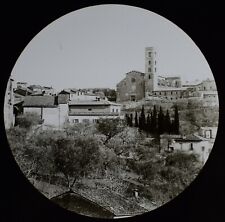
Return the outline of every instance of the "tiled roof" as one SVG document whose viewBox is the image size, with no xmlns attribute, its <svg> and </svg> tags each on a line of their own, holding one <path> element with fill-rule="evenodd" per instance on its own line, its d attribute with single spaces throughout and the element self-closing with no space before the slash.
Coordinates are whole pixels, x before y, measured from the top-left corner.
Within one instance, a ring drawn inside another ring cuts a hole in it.
<svg viewBox="0 0 225 222">
<path fill-rule="evenodd" d="M 180 138 L 176 138 L 175 141 L 187 142 L 191 141 L 195 142 L 199 142 L 202 141 L 200 138 L 194 135 L 187 135 L 186 137 Z"/>
<path fill-rule="evenodd" d="M 65 89 L 61 91 L 57 94 L 70 94 L 70 90 Z"/>
<path fill-rule="evenodd" d="M 82 112 L 70 111 L 69 114 L 69 116 L 119 116 L 119 113 L 107 112 L 100 112 L 86 111 Z"/>
<path fill-rule="evenodd" d="M 58 96 L 58 104 L 67 104 L 69 100 L 70 99 L 64 96 Z"/>
<path fill-rule="evenodd" d="M 55 97 L 53 96 L 26 96 L 24 99 L 23 107 L 55 107 Z"/>
<path fill-rule="evenodd" d="M 137 71 L 133 70 L 125 74 L 127 75 L 132 74 L 136 74 L 144 76 L 144 73 L 142 72 Z"/>
</svg>

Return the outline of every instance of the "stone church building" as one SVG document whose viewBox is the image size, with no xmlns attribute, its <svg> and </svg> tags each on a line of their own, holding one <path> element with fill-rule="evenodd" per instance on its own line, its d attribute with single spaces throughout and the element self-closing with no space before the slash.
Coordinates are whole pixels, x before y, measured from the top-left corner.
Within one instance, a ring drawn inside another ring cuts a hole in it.
<svg viewBox="0 0 225 222">
<path fill-rule="evenodd" d="M 146 47 L 145 50 L 145 73 L 140 72 L 136 71 L 131 71 L 127 73 L 124 79 L 120 81 L 117 85 L 117 102 L 133 101 L 137 101 L 143 99 L 149 99 L 153 97 L 163 97 L 167 99 L 172 100 L 187 97 L 188 95 L 187 87 L 182 87 L 181 81 L 180 77 L 173 76 L 171 77 L 165 77 L 158 75 L 158 71 L 157 68 L 158 64 L 157 59 L 157 53 L 153 47 Z"/>
</svg>

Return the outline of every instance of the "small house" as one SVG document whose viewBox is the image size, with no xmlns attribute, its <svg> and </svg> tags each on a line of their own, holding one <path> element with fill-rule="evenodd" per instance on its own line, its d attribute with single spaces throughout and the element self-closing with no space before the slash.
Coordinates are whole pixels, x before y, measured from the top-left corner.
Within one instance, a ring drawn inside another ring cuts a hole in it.
<svg viewBox="0 0 225 222">
<path fill-rule="evenodd" d="M 121 105 L 116 103 L 114 103 L 107 101 L 102 100 L 98 101 L 92 101 L 94 100 L 89 101 L 83 100 L 82 101 L 78 100 L 74 100 L 69 102 L 69 122 L 72 123 L 76 123 L 87 122 L 92 123 L 96 122 L 99 118 L 122 118 L 121 113 Z"/>
<path fill-rule="evenodd" d="M 58 103 L 58 97 L 54 96 L 27 96 L 24 98 L 23 109 L 24 114 L 29 113 L 37 113 L 43 121 L 43 125 L 47 127 L 58 128 L 58 129 L 62 128 L 65 122 L 67 121 L 68 117 L 68 104 L 66 103 Z"/>
<path fill-rule="evenodd" d="M 167 146 L 166 151 L 171 151 L 169 152 L 178 151 L 182 151 L 188 153 L 193 153 L 198 155 L 199 159 L 202 163 L 205 163 L 209 155 L 213 145 L 210 141 L 201 139 L 200 137 L 193 135 L 187 135 L 189 136 L 185 136 L 178 138 L 171 139 L 169 143 L 168 144 L 168 148 Z"/>
</svg>

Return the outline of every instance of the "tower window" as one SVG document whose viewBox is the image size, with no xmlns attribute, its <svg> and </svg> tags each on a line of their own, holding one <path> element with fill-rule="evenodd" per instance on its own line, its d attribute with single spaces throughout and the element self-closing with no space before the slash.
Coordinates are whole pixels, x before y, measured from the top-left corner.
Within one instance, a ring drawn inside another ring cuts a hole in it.
<svg viewBox="0 0 225 222">
<path fill-rule="evenodd" d="M 155 67 L 155 71 L 156 73 L 156 69 Z"/>
<path fill-rule="evenodd" d="M 149 59 L 149 64 L 150 66 L 151 62 Z"/>
<path fill-rule="evenodd" d="M 151 79 L 151 75 L 149 75 L 148 78 Z"/>
<path fill-rule="evenodd" d="M 148 52 L 149 57 L 151 57 L 152 52 Z"/>
<path fill-rule="evenodd" d="M 156 64 L 156 59 L 155 61 L 155 66 Z"/>
<path fill-rule="evenodd" d="M 149 66 L 148 71 L 149 72 L 151 72 L 151 68 Z"/>
</svg>

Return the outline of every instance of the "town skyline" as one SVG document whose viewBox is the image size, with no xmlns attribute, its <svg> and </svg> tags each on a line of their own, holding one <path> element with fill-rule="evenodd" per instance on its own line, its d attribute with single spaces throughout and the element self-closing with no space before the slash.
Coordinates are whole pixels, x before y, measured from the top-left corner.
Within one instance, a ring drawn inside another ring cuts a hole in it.
<svg viewBox="0 0 225 222">
<path fill-rule="evenodd" d="M 65 88 L 90 88 L 94 86 L 97 88 L 111 88 L 116 89 L 116 84 L 124 77 L 126 73 L 135 70 L 140 72 L 144 72 L 145 65 L 144 54 L 145 47 L 152 46 L 156 48 L 158 55 L 158 75 L 169 76 L 180 76 L 182 81 L 192 81 L 196 79 L 203 80 L 208 78 L 213 79 L 213 75 L 207 62 L 201 52 L 190 38 L 180 29 L 164 18 L 152 12 L 140 8 L 114 5 L 102 5 L 102 6 L 86 8 L 69 14 L 64 16 L 52 23 L 39 33 L 28 45 L 22 53 L 12 71 L 12 77 L 17 81 L 24 81 L 30 83 L 42 85 L 51 86 L 57 90 Z"/>
</svg>

